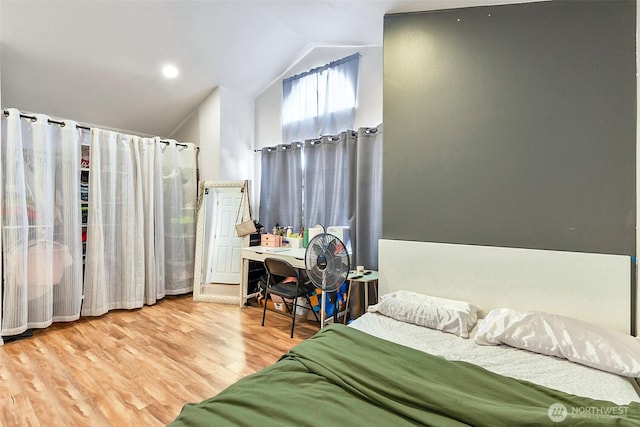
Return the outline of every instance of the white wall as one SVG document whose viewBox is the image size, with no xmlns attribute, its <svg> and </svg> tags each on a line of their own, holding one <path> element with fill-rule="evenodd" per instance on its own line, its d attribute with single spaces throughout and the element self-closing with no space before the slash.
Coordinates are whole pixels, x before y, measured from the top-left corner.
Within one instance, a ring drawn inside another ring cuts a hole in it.
<svg viewBox="0 0 640 427">
<path fill-rule="evenodd" d="M 181 142 L 190 142 L 199 145 L 200 137 L 199 130 L 199 112 L 200 111 L 196 110 L 180 125 L 178 129 L 173 132 L 169 137 Z"/>
<path fill-rule="evenodd" d="M 221 125 L 221 92 L 220 88 L 216 87 L 209 96 L 200 106 L 198 110 L 199 141 L 200 151 L 198 156 L 199 174 L 200 180 L 221 180 L 220 169 L 221 171 L 221 135 L 220 131 Z"/>
<path fill-rule="evenodd" d="M 254 99 L 224 87 L 216 87 L 192 115 L 177 130 L 172 133 L 171 137 L 179 141 L 196 143 L 201 148 L 198 159 L 200 179 L 214 181 L 225 180 L 239 180 L 252 179 L 253 171 L 254 121 Z"/>
<path fill-rule="evenodd" d="M 220 116 L 221 127 L 220 132 L 221 151 L 220 164 L 220 176 L 222 180 L 239 180 L 252 179 L 253 171 L 253 161 L 254 155 L 253 151 L 255 134 L 254 120 L 255 116 L 255 106 L 254 99 L 229 89 L 221 87 L 222 98 Z"/>
</svg>

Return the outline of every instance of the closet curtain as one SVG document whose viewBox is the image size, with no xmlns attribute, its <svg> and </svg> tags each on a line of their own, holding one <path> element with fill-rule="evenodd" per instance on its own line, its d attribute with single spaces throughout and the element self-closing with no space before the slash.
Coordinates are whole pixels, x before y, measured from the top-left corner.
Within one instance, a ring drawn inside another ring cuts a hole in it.
<svg viewBox="0 0 640 427">
<path fill-rule="evenodd" d="M 43 328 L 55 321 L 69 321 L 79 318 L 82 298 L 82 265 L 80 211 L 80 149 L 81 135 L 74 122 L 65 121 L 63 126 L 50 126 L 48 116 L 38 114 L 28 121 L 21 119 L 19 110 L 9 109 L 2 116 L 2 146 L 0 160 L 2 175 L 1 191 L 2 211 L 2 247 L 3 267 L 1 330 L 3 336 L 18 335 L 31 328 Z"/>
<path fill-rule="evenodd" d="M 196 150 L 192 144 L 180 144 L 173 140 L 161 142 L 159 138 L 143 138 L 92 128 L 91 135 L 88 230 L 85 269 L 85 298 L 81 314 L 88 316 L 99 316 L 110 310 L 138 308 L 145 304 L 153 304 L 166 295 L 182 294 L 192 291 L 195 247 L 195 204 L 197 199 L 196 166 Z"/>
<path fill-rule="evenodd" d="M 164 197 L 164 220 L 165 290 L 167 295 L 176 295 L 193 291 L 194 256 L 195 251 L 197 187 L 196 158 L 196 150 L 192 145 L 179 144 L 171 139 L 162 149 L 162 186 Z"/>
<path fill-rule="evenodd" d="M 20 335 L 28 329 L 48 327 L 52 322 L 77 320 L 81 315 L 99 316 L 113 309 L 131 309 L 154 303 L 163 296 L 190 292 L 192 288 L 197 190 L 196 174 L 197 166 L 196 149 L 194 145 L 128 135 L 94 128 L 87 132 L 80 130 L 75 122 L 54 120 L 40 114 L 23 117 L 17 109 L 8 109 L 2 116 L 2 143 L 0 147 L 0 207 L 2 211 L 0 239 L 2 254 L 2 284 L 0 295 L 0 334 L 5 337 Z M 81 145 L 90 147 L 88 193 L 81 191 Z M 83 220 L 81 196 L 88 194 L 87 218 Z M 83 239 L 86 243 L 83 275 Z M 82 221 L 86 221 L 86 235 L 82 231 Z"/>
<path fill-rule="evenodd" d="M 140 158 L 141 170 L 140 180 L 141 180 L 143 204 L 143 218 L 144 228 L 143 232 L 144 250 L 144 304 L 151 305 L 165 296 L 165 277 L 164 254 L 165 249 L 163 188 L 162 183 L 162 155 L 160 138 L 149 138 L 133 137 L 133 142 Z"/>
<path fill-rule="evenodd" d="M 129 309 L 141 307 L 143 303 L 145 278 L 144 261 L 144 219 L 140 157 L 133 140 L 130 136 L 95 128 L 91 130 L 90 147 L 89 200 L 88 212 L 87 245 L 85 264 L 85 297 L 81 315 L 92 316 L 99 316 L 113 309 Z"/>
</svg>

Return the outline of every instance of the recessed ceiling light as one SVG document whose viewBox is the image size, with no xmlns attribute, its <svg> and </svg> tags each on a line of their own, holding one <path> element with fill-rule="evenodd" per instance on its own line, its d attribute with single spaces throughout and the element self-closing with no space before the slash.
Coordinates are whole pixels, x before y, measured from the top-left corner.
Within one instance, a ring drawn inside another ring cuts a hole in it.
<svg viewBox="0 0 640 427">
<path fill-rule="evenodd" d="M 163 67 L 162 71 L 163 75 L 167 78 L 173 78 L 177 77 L 179 73 L 177 68 L 174 65 L 168 64 Z"/>
</svg>

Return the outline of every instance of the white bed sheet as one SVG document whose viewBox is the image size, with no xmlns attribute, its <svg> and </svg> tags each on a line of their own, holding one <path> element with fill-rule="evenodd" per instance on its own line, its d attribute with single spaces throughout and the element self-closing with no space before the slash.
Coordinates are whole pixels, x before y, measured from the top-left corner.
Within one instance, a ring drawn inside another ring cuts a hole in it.
<svg viewBox="0 0 640 427">
<path fill-rule="evenodd" d="M 632 401 L 640 402 L 640 398 L 632 385 L 632 380 L 574 363 L 566 360 L 534 353 L 506 346 L 478 346 L 473 339 L 464 339 L 454 335 L 423 327 L 398 321 L 376 313 L 367 313 L 353 321 L 350 326 L 374 336 L 451 360 L 470 362 L 498 374 L 527 381 L 572 394 L 612 402 L 619 405 L 625 405 Z"/>
</svg>

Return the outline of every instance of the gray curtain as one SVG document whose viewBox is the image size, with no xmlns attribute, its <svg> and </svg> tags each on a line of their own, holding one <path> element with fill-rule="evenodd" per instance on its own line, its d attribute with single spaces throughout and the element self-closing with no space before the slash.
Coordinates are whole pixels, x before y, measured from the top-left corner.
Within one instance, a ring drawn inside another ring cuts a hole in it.
<svg viewBox="0 0 640 427">
<path fill-rule="evenodd" d="M 305 161 L 304 180 L 305 187 L 304 198 L 304 222 L 306 227 L 310 227 L 316 224 L 344 226 L 348 225 L 349 181 L 349 147 L 356 145 L 356 133 L 352 131 L 343 131 L 339 135 L 329 136 L 324 136 L 318 139 L 309 140 L 305 141 L 304 157 Z"/>
<path fill-rule="evenodd" d="M 291 226 L 294 231 L 299 231 L 302 226 L 302 142 L 286 145 L 280 145 L 276 147 L 270 147 L 262 149 L 261 169 L 260 215 L 259 220 L 269 233 L 276 224 L 283 226 Z"/>
<path fill-rule="evenodd" d="M 267 148 L 262 149 L 262 169 L 260 203 L 260 221 L 269 232 L 276 223 L 285 226 L 292 225 L 294 231 L 298 231 L 300 226 L 309 227 L 318 224 L 329 226 L 350 226 L 352 249 L 351 265 L 363 265 L 368 269 L 378 269 L 378 241 L 382 233 L 382 124 L 374 128 L 360 128 L 357 133 L 353 131 L 344 131 L 339 134 L 305 141 L 303 151 L 300 144 Z M 304 174 L 302 167 L 304 157 Z M 304 187 L 304 204 L 302 199 Z"/>
<path fill-rule="evenodd" d="M 335 134 L 353 127 L 356 105 L 359 62 L 360 54 L 357 53 L 325 65 L 291 77 L 283 80 L 282 134 L 284 142 L 299 141 L 323 135 Z"/>
<path fill-rule="evenodd" d="M 362 265 L 369 269 L 378 270 L 378 241 L 382 235 L 382 155 L 383 139 L 382 124 L 374 128 L 360 128 L 356 138 L 349 140 L 349 214 L 349 222 L 352 244 L 352 265 Z"/>
</svg>

